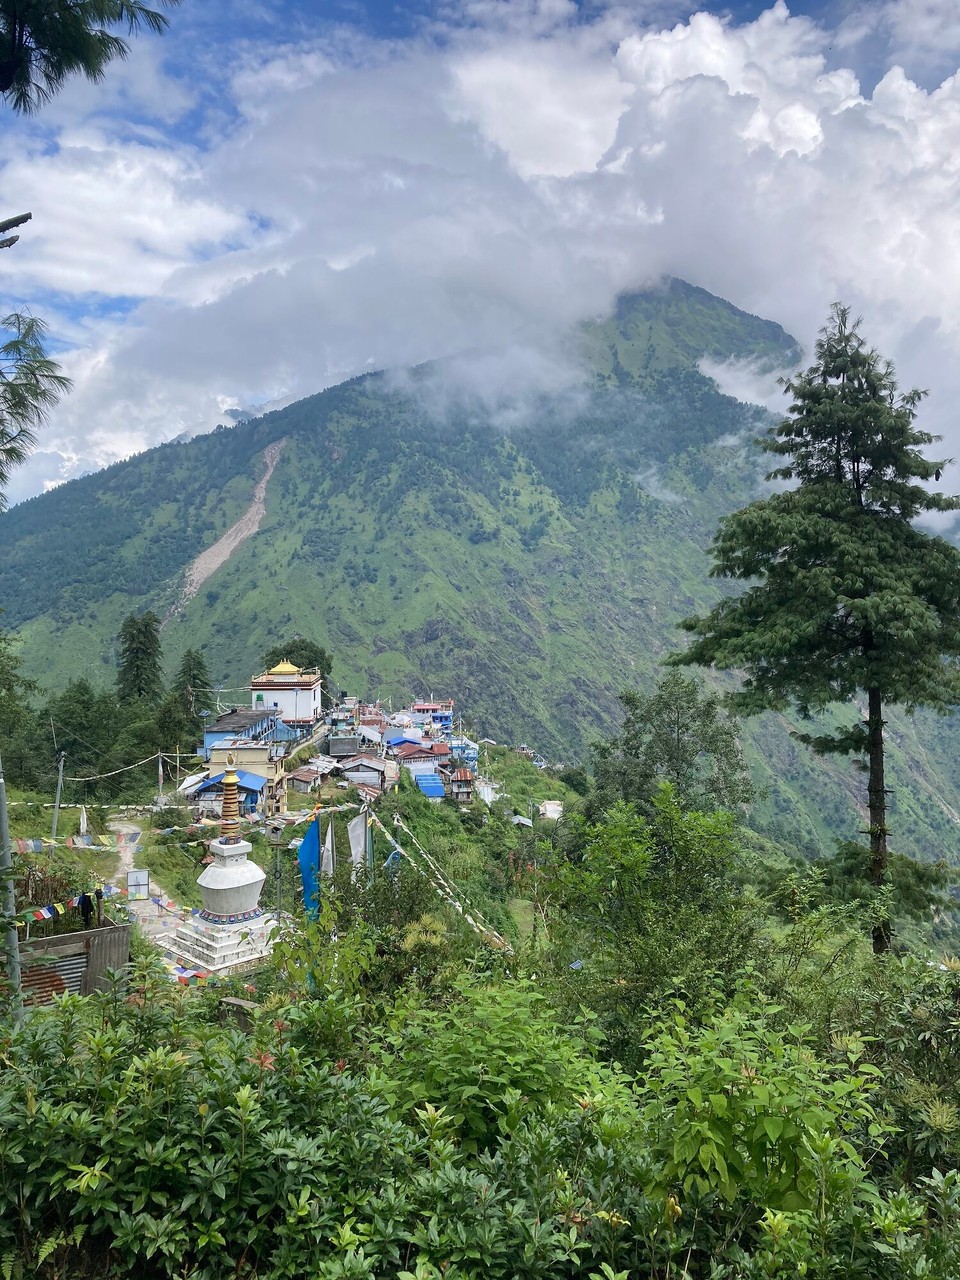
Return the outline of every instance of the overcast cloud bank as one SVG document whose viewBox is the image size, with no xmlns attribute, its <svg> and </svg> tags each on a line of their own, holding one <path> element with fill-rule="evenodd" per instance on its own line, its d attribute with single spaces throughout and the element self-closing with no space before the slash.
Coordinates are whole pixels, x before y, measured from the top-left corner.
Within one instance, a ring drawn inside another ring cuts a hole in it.
<svg viewBox="0 0 960 1280">
<path fill-rule="evenodd" d="M 191 53 L 189 17 L 175 14 L 168 38 L 138 41 L 129 63 L 101 87 L 74 85 L 44 115 L 3 129 L 0 154 L 7 212 L 32 209 L 35 221 L 3 262 L 9 295 L 51 319 L 76 388 L 42 436 L 42 452 L 17 476 L 11 499 L 184 433 L 207 430 L 246 404 L 289 401 L 366 370 L 460 356 L 458 377 L 508 401 L 518 380 L 554 386 L 571 326 L 609 311 L 617 294 L 676 274 L 777 322 L 809 346 L 835 298 L 863 313 L 869 338 L 897 360 L 903 384 L 931 387 L 924 420 L 960 449 L 952 408 L 960 392 L 960 199 L 959 18 L 939 0 L 889 0 L 828 30 L 778 4 L 742 25 L 704 12 L 669 27 L 647 26 L 614 5 L 584 20 L 570 4 L 477 1 L 403 41 L 384 41 L 345 27 L 270 45 L 249 42 Z M 746 370 L 726 372 L 727 383 L 770 402 Z M 506 361 L 488 354 L 505 346 L 515 351 Z"/>
</svg>

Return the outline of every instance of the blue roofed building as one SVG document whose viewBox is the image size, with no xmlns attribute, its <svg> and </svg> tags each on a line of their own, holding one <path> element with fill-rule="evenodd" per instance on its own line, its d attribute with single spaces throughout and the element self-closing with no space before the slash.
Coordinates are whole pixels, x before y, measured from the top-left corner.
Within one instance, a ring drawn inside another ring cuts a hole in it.
<svg viewBox="0 0 960 1280">
<path fill-rule="evenodd" d="M 449 740 L 452 757 L 463 762 L 472 769 L 476 770 L 479 759 L 479 745 L 461 734 L 451 736 Z"/>
<path fill-rule="evenodd" d="M 225 771 L 211 776 L 206 776 L 189 787 L 181 789 L 193 805 L 206 814 L 220 814 L 223 798 L 223 782 Z M 267 778 L 241 770 L 237 770 L 238 788 L 238 796 L 241 814 L 249 815 L 262 806 L 267 788 Z"/>
<path fill-rule="evenodd" d="M 454 703 L 453 699 L 435 701 L 419 700 L 414 703 L 411 712 L 415 723 L 431 726 L 443 736 L 449 738 L 453 731 L 453 713 Z"/>
<path fill-rule="evenodd" d="M 436 772 L 430 773 L 420 773 L 415 776 L 415 782 L 420 791 L 429 799 L 435 801 L 443 800 L 445 793 L 444 783 Z"/>
<path fill-rule="evenodd" d="M 205 726 L 203 743 L 198 752 L 209 762 L 212 747 L 229 739 L 240 738 L 256 743 L 289 741 L 297 739 L 298 733 L 283 722 L 276 711 L 263 709 L 251 710 L 234 708 L 219 715 Z"/>
</svg>

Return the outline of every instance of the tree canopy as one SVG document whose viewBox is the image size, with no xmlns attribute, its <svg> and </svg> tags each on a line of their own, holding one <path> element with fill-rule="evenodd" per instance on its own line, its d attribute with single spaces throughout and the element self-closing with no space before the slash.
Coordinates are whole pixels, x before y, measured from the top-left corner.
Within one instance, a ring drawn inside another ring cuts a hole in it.
<svg viewBox="0 0 960 1280">
<path fill-rule="evenodd" d="M 197 717 L 200 712 L 211 709 L 214 701 L 210 676 L 206 662 L 200 650 L 188 648 L 184 653 L 179 667 L 172 684 L 172 691 L 177 694 L 186 712 Z"/>
<path fill-rule="evenodd" d="M 140 615 L 130 614 L 123 620 L 120 632 L 120 658 L 117 677 L 117 694 L 121 702 L 142 702 L 150 704 L 157 704 L 163 696 L 161 664 L 160 619 L 151 610 Z"/>
<path fill-rule="evenodd" d="M 160 34 L 169 24 L 165 15 L 135 0 L 59 0 L 55 3 L 39 3 L 35 0 L 0 0 L 0 97 L 18 113 L 32 114 L 55 94 L 72 74 L 81 74 L 95 83 L 103 79 L 107 65 L 115 59 L 127 57 L 127 42 L 112 29 L 125 28 L 130 35 L 144 28 Z M 181 0 L 158 0 L 163 7 L 177 6 Z"/>
<path fill-rule="evenodd" d="M 929 490 L 946 464 L 921 453 L 936 437 L 914 425 L 923 391 L 900 392 L 892 365 L 866 344 L 847 307 L 836 304 L 817 342 L 813 366 L 782 384 L 791 400 L 788 416 L 761 441 L 764 448 L 786 460 L 767 478 L 792 484 L 724 518 L 713 545 L 713 576 L 747 584 L 743 593 L 723 599 L 709 613 L 683 623 L 696 638 L 678 661 L 741 671 L 744 682 L 733 703 L 747 713 L 792 707 L 805 719 L 835 703 L 850 703 L 866 695 L 867 712 L 833 732 L 801 735 L 815 750 L 868 755 L 872 881 L 886 883 L 887 857 L 882 708 L 889 703 L 947 711 L 960 696 L 960 554 L 950 542 L 916 527 L 918 515 L 957 509 L 960 500 Z M 874 944 L 881 950 L 889 944 L 889 932 L 879 925 Z"/>
<path fill-rule="evenodd" d="M 275 645 L 264 654 L 262 660 L 266 670 L 284 661 L 288 661 L 299 668 L 306 669 L 316 668 L 328 675 L 332 665 L 332 657 L 324 648 L 315 642 L 299 635 L 295 635 L 291 639 Z"/>
<path fill-rule="evenodd" d="M 49 411 L 71 387 L 71 381 L 61 374 L 59 365 L 47 357 L 45 343 L 46 327 L 43 321 L 26 311 L 18 311 L 0 320 L 0 330 L 6 335 L 0 346 L 0 511 L 6 506 L 4 492 L 13 469 L 24 461 L 35 442 L 35 433 Z"/>
<path fill-rule="evenodd" d="M 274 646 L 263 655 L 262 661 L 267 671 L 285 660 L 302 669 L 317 669 L 323 678 L 322 699 L 324 705 L 329 705 L 333 700 L 330 684 L 333 658 L 329 652 L 314 641 L 297 634 L 290 639 Z"/>
<path fill-rule="evenodd" d="M 673 669 L 659 680 L 652 694 L 626 690 L 619 697 L 626 714 L 620 733 L 612 742 L 600 744 L 593 749 L 597 799 L 592 808 L 606 808 L 616 800 L 625 800 L 649 812 L 652 798 L 660 783 L 670 782 L 684 808 L 710 812 L 720 809 L 735 813 L 752 800 L 754 792 L 737 739 L 738 723 L 724 708 L 720 696 L 705 692 L 700 681 Z"/>
</svg>

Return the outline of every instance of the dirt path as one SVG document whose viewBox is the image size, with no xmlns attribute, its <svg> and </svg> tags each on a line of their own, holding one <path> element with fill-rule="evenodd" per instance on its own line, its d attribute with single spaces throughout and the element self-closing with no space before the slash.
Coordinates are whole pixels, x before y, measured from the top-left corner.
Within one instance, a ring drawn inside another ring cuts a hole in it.
<svg viewBox="0 0 960 1280">
<path fill-rule="evenodd" d="M 178 915 L 159 907 L 152 899 L 131 901 L 124 899 L 125 904 L 147 937 L 163 946 L 165 937 L 173 934 L 181 921 Z M 115 820 L 108 823 L 109 829 L 120 834 L 135 835 L 137 839 L 120 844 L 118 869 L 110 881 L 118 888 L 126 888 L 128 871 L 136 867 L 141 846 L 142 828 L 135 824 L 124 820 Z M 158 886 L 151 881 L 150 894 L 166 901 L 167 897 Z"/>
<path fill-rule="evenodd" d="M 267 486 L 286 443 L 284 438 L 268 445 L 261 456 L 264 464 L 264 472 L 257 484 L 250 506 L 237 522 L 214 544 L 201 553 L 187 568 L 183 589 L 174 611 L 179 612 L 198 591 L 202 584 L 217 571 L 248 538 L 257 531 L 266 512 L 265 498 Z"/>
</svg>

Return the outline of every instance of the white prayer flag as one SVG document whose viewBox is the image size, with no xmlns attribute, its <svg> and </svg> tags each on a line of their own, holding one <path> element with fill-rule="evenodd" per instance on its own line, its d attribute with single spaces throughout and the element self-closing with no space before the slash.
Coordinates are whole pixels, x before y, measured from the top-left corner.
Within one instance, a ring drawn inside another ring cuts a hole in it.
<svg viewBox="0 0 960 1280">
<path fill-rule="evenodd" d="M 320 870 L 322 875 L 333 878 L 336 861 L 334 827 L 335 823 L 333 815 L 331 815 L 322 848 Z"/>
<path fill-rule="evenodd" d="M 365 865 L 366 857 L 366 839 L 367 821 L 366 812 L 362 811 L 359 815 L 351 820 L 348 824 L 351 862 L 353 867 L 352 876 L 354 880 L 358 878 Z"/>
</svg>

